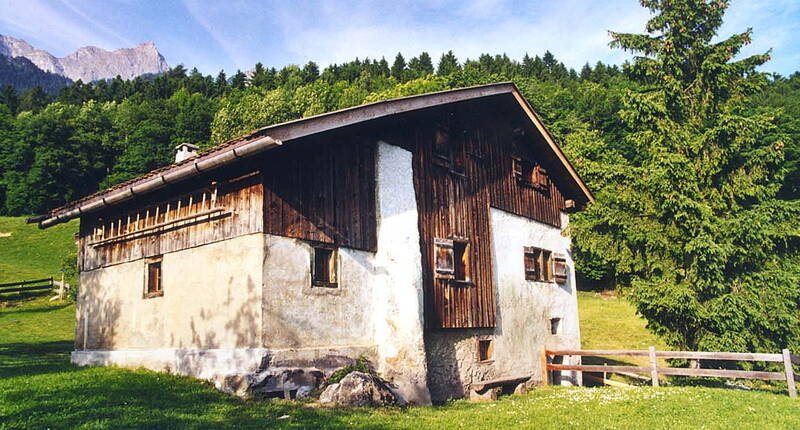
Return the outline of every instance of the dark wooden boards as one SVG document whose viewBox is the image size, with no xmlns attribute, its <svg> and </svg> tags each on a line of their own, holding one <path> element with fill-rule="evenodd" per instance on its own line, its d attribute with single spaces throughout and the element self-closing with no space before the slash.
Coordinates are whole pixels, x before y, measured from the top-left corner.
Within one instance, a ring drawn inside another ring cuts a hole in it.
<svg viewBox="0 0 800 430">
<path fill-rule="evenodd" d="M 461 105 L 417 115 L 405 124 L 414 126 L 399 131 L 387 141 L 397 142 L 414 153 L 414 178 L 418 205 L 427 328 L 462 328 L 493 327 L 496 323 L 496 295 L 493 280 L 490 206 L 557 227 L 561 226 L 560 211 L 564 209 L 564 199 L 555 181 L 544 191 L 520 183 L 512 173 L 512 158 L 521 149 L 526 157 L 535 162 L 540 163 L 534 139 L 542 139 L 534 134 L 520 137 L 514 134 L 512 121 L 488 104 L 478 105 Z M 438 238 L 468 240 L 470 245 L 469 282 L 459 282 L 447 279 L 436 278 L 434 271 L 434 241 Z M 437 130 L 442 127 L 445 122 L 453 145 L 464 156 L 464 175 L 455 173 L 438 159 L 434 148 Z"/>
<path fill-rule="evenodd" d="M 352 134 L 330 133 L 307 139 L 292 146 L 272 151 L 264 161 L 265 195 L 265 229 L 267 233 L 363 250 L 376 251 L 375 190 L 375 145 Z"/>
</svg>

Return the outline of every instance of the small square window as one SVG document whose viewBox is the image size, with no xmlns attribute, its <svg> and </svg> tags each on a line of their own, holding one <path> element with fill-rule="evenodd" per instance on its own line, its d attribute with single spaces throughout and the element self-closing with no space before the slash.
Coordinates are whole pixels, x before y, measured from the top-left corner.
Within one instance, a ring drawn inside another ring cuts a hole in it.
<svg viewBox="0 0 800 430">
<path fill-rule="evenodd" d="M 549 179 L 546 170 L 541 166 L 528 159 L 516 155 L 512 157 L 512 173 L 519 183 L 542 190 L 547 190 L 549 187 Z"/>
<path fill-rule="evenodd" d="M 487 362 L 493 360 L 493 341 L 490 339 L 480 339 L 478 341 L 477 362 Z"/>
<path fill-rule="evenodd" d="M 313 247 L 312 275 L 312 286 L 319 287 L 338 288 L 337 257 L 338 252 L 335 248 L 325 247 Z"/>
<path fill-rule="evenodd" d="M 550 326 L 551 334 L 554 335 L 558 335 L 560 330 L 560 328 L 561 318 L 551 318 L 550 321 Z"/>
<path fill-rule="evenodd" d="M 542 282 L 549 282 L 553 281 L 553 265 L 552 252 L 547 250 L 531 247 L 524 247 L 524 261 L 525 279 Z"/>
<path fill-rule="evenodd" d="M 156 258 L 148 259 L 146 265 L 146 273 L 145 298 L 156 297 L 163 296 L 162 271 L 162 260 L 160 256 Z"/>
<path fill-rule="evenodd" d="M 434 242 L 434 259 L 436 278 L 450 279 L 454 281 L 466 282 L 470 282 L 470 245 L 468 240 L 464 239 L 448 239 L 436 238 Z"/>
</svg>

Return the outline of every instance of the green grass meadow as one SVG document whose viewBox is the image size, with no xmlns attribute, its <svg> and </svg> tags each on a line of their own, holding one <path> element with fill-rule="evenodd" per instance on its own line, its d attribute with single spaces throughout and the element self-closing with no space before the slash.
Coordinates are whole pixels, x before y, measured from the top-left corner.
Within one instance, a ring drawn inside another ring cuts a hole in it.
<svg viewBox="0 0 800 430">
<path fill-rule="evenodd" d="M 45 230 L 39 229 L 36 224 L 25 224 L 25 217 L 0 217 L 0 283 L 4 283 L 45 278 L 52 276 L 58 280 L 62 261 L 71 252 L 75 250 L 75 246 L 73 237 L 78 228 L 78 219 L 54 226 Z"/>
<path fill-rule="evenodd" d="M 506 396 L 492 403 L 471 403 L 461 400 L 433 407 L 362 409 L 323 408 L 310 403 L 238 399 L 221 393 L 207 383 L 190 378 L 146 371 L 111 368 L 81 368 L 68 364 L 74 330 L 74 305 L 66 302 L 51 302 L 45 297 L 12 301 L 0 307 L 0 429 L 104 429 L 137 428 L 180 429 L 184 428 L 321 429 L 576 429 L 800 429 L 800 400 L 769 392 L 692 387 L 573 388 L 563 387 L 542 387 L 523 395 Z M 591 293 L 579 293 L 579 300 L 584 348 L 600 349 L 664 347 L 648 332 L 627 301 Z M 0 238 L 0 257 L 3 279 L 9 279 L 6 269 L 36 277 L 57 273 L 63 253 L 69 253 L 75 224 L 63 225 L 57 230 L 31 230 L 17 219 L 0 218 L 0 231 L 21 231 L 30 253 L 25 253 L 25 244 L 4 242 L 7 238 Z M 52 257 L 57 262 L 43 261 Z"/>
</svg>

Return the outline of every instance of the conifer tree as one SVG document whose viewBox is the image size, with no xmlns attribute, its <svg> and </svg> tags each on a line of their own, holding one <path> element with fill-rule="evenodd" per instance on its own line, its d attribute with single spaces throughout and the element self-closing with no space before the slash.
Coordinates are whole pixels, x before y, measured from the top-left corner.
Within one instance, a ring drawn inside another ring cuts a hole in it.
<svg viewBox="0 0 800 430">
<path fill-rule="evenodd" d="M 404 79 L 406 67 L 406 62 L 402 54 L 398 52 L 396 57 L 391 68 L 391 76 L 400 82 L 404 82 Z"/>
<path fill-rule="evenodd" d="M 648 327 L 676 348 L 716 351 L 773 351 L 800 347 L 800 204 L 775 198 L 781 181 L 782 141 L 770 138 L 776 112 L 751 113 L 742 108 L 742 99 L 760 89 L 767 81 L 754 69 L 769 59 L 768 53 L 735 59 L 741 48 L 751 41 L 751 30 L 712 42 L 722 23 L 728 0 L 641 0 L 654 15 L 646 25 L 647 34 L 611 33 L 612 45 L 638 55 L 625 71 L 642 85 L 642 91 L 628 93 L 620 116 L 630 131 L 624 143 L 630 148 L 625 161 L 606 168 L 614 183 L 596 190 L 599 203 L 574 218 L 579 259 L 608 262 L 617 283 L 629 287 L 630 297 L 648 323 Z"/>
<path fill-rule="evenodd" d="M 458 60 L 451 49 L 448 52 L 442 55 L 439 61 L 437 69 L 436 74 L 440 76 L 447 76 L 461 70 L 461 66 L 459 65 Z"/>
</svg>

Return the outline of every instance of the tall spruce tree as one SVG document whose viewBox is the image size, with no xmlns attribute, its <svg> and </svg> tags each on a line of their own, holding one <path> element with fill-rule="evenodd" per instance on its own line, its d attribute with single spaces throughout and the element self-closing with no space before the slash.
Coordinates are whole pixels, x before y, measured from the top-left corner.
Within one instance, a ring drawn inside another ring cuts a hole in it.
<svg viewBox="0 0 800 430">
<path fill-rule="evenodd" d="M 751 41 L 751 30 L 713 42 L 728 4 L 726 0 L 641 0 L 641 4 L 654 14 L 646 26 L 647 34 L 611 33 L 612 45 L 638 55 L 626 68 L 629 75 L 640 81 L 642 91 L 628 93 L 621 117 L 630 131 L 618 158 L 626 158 L 607 170 L 608 185 L 596 189 L 598 203 L 573 218 L 578 256 L 584 263 L 602 261 L 611 266 L 615 282 L 629 288 L 629 296 L 648 322 L 648 327 L 676 348 L 718 351 L 775 351 L 785 347 L 800 349 L 800 202 L 776 199 L 781 177 L 783 141 L 771 138 L 776 113 L 767 111 L 756 113 L 743 109 L 743 99 L 763 87 L 766 78 L 754 69 L 769 59 L 768 53 L 736 59 L 742 47 Z"/>
<path fill-rule="evenodd" d="M 451 49 L 446 53 L 442 54 L 438 64 L 436 74 L 440 76 L 447 76 L 457 72 L 457 71 L 461 70 L 461 66 L 460 66 L 457 58 Z"/>
</svg>

